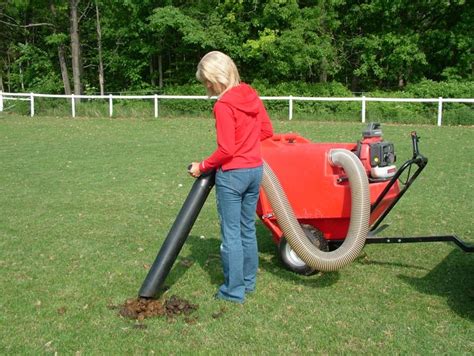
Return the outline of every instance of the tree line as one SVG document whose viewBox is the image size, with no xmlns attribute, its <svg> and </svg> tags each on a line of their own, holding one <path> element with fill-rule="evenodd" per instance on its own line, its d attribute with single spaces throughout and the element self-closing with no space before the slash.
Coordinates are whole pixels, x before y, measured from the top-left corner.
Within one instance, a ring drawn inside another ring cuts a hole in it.
<svg viewBox="0 0 474 356">
<path fill-rule="evenodd" d="M 155 1 L 151 0 L 1 0 L 0 5 L 0 90 L 15 92 L 31 91 L 54 93 L 103 93 L 130 91 L 140 92 L 159 92 L 168 86 L 184 85 L 195 82 L 194 74 L 197 63 L 206 52 L 217 49 L 228 53 L 238 64 L 243 79 L 248 82 L 256 80 L 272 85 L 287 82 L 317 83 L 338 82 L 354 92 L 380 89 L 387 90 L 398 89 L 425 79 L 436 81 L 472 81 L 474 73 L 473 47 L 474 41 L 474 2 L 462 0 L 437 0 L 423 1 L 401 0 L 234 0 Z"/>
</svg>

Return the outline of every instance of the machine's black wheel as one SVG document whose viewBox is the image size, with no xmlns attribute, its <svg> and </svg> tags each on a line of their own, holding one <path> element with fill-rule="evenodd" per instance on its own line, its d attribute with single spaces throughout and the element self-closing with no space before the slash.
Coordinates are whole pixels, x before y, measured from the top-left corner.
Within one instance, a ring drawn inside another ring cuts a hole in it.
<svg viewBox="0 0 474 356">
<path fill-rule="evenodd" d="M 312 275 L 318 271 L 309 266 L 303 261 L 299 258 L 295 252 L 288 243 L 285 237 L 281 238 L 278 248 L 280 257 L 285 267 L 294 272 L 299 274 L 306 275 Z M 328 241 L 324 239 L 322 232 L 310 225 L 302 224 L 301 226 L 306 235 L 312 244 L 322 251 L 329 251 Z"/>
</svg>

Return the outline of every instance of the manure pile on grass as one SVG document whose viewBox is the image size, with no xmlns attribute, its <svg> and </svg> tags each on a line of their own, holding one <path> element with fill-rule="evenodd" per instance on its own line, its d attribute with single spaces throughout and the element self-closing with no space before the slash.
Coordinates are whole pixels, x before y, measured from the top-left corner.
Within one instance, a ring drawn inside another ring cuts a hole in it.
<svg viewBox="0 0 474 356">
<path fill-rule="evenodd" d="M 119 309 L 119 314 L 125 318 L 136 319 L 140 321 L 144 320 L 145 318 L 165 316 L 169 319 L 173 319 L 177 316 L 183 315 L 187 316 L 199 308 L 197 304 L 193 304 L 186 300 L 173 295 L 169 299 L 161 300 L 142 298 L 135 298 L 126 300 L 123 305 L 115 306 L 113 307 Z"/>
</svg>

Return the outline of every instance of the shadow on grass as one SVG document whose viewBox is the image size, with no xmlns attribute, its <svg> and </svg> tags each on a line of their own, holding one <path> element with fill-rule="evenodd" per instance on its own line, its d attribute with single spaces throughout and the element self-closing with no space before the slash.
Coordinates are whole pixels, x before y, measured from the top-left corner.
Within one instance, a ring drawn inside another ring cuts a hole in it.
<svg viewBox="0 0 474 356">
<path fill-rule="evenodd" d="M 202 238 L 191 234 L 187 239 L 185 243 L 190 248 L 191 254 L 188 258 L 178 256 L 166 280 L 165 285 L 159 293 L 163 293 L 168 287 L 174 285 L 186 272 L 192 263 L 196 263 L 208 274 L 210 283 L 218 287 L 223 281 L 223 276 L 220 257 L 220 240 L 216 238 Z M 339 280 L 340 276 L 338 272 L 324 273 L 315 274 L 311 276 L 305 276 L 286 270 L 284 266 L 279 259 L 277 249 L 272 239 L 270 234 L 262 224 L 257 222 L 257 232 L 259 247 L 259 268 L 274 275 L 279 278 L 294 282 L 308 287 L 323 288 L 331 286 Z"/>
<path fill-rule="evenodd" d="M 190 235 L 184 244 L 190 246 L 191 254 L 185 258 L 179 254 L 165 280 L 164 284 L 157 293 L 157 298 L 172 286 L 176 284 L 185 274 L 191 266 L 192 264 L 196 263 L 209 274 L 210 284 L 219 285 L 222 283 L 222 273 L 220 261 L 220 255 L 218 254 L 220 242 L 219 240 L 210 238 L 202 239 L 198 236 Z"/>
<path fill-rule="evenodd" d="M 333 272 L 319 273 L 309 276 L 300 275 L 294 272 L 287 270 L 279 258 L 278 248 L 274 242 L 270 233 L 264 225 L 259 221 L 256 226 L 259 244 L 260 264 L 260 268 L 275 275 L 279 278 L 289 281 L 293 281 L 301 285 L 308 287 L 323 288 L 328 287 L 334 284 L 339 280 L 340 276 L 339 272 Z"/>
<path fill-rule="evenodd" d="M 401 275 L 399 276 L 402 280 L 416 288 L 419 292 L 432 295 L 438 295 L 446 298 L 448 304 L 455 313 L 464 318 L 474 320 L 474 254 L 468 254 L 454 249 L 443 261 L 422 278 L 418 278 Z"/>
<path fill-rule="evenodd" d="M 317 274 L 310 276 L 302 276 L 290 271 L 286 270 L 278 258 L 276 248 L 269 234 L 261 224 L 257 223 L 257 232 L 259 247 L 259 267 L 260 269 L 273 274 L 279 278 L 291 281 L 295 281 L 299 284 L 306 286 L 319 288 L 331 286 L 332 284 L 336 283 L 339 278 L 339 272 Z M 214 285 L 219 286 L 223 281 L 223 277 L 220 256 L 220 240 L 213 238 L 208 238 L 202 239 L 197 236 L 189 236 L 186 243 L 190 248 L 191 252 L 191 257 L 202 269 L 208 273 L 210 283 Z M 173 276 L 177 275 L 181 269 L 178 262 L 176 265 L 176 271 L 173 270 Z M 178 279 L 170 278 L 170 283 L 173 283 Z"/>
<path fill-rule="evenodd" d="M 357 258 L 354 262 L 359 263 L 364 265 L 385 266 L 397 267 L 414 269 L 428 271 L 429 269 L 423 266 L 416 265 L 404 263 L 386 262 L 371 260 L 367 260 L 362 256 Z"/>
</svg>

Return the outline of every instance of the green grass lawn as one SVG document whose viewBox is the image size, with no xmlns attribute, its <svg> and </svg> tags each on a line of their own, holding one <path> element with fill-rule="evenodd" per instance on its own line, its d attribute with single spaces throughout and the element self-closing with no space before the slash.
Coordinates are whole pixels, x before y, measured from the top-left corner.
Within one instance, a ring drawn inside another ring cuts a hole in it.
<svg viewBox="0 0 474 356">
<path fill-rule="evenodd" d="M 214 147 L 214 124 L 211 118 L 110 119 L 32 118 L 0 115 L 0 288 L 0 354 L 195 354 L 304 354 L 308 353 L 329 354 L 355 353 L 384 354 L 472 354 L 474 350 L 474 254 L 467 254 L 448 243 L 393 245 L 368 245 L 357 261 L 341 271 L 305 277 L 286 271 L 279 261 L 269 232 L 258 222 L 260 261 L 257 291 L 241 306 L 213 300 L 213 296 L 222 279 L 219 256 L 219 231 L 213 191 L 204 207 L 166 283 L 170 288 L 164 296 L 177 295 L 199 305 L 192 324 L 179 317 L 173 323 L 164 318 L 145 319 L 142 326 L 121 317 L 110 307 L 135 297 L 193 182 L 186 172 L 187 163 L 204 158 Z M 473 199 L 473 180 L 474 127 L 397 126 L 384 125 L 385 138 L 395 143 L 399 164 L 411 156 L 410 131 L 415 130 L 421 135 L 420 149 L 429 159 L 428 166 L 386 220 L 392 225 L 382 233 L 387 236 L 455 234 L 472 243 Z M 359 123 L 329 123 L 293 120 L 273 122 L 277 132 L 297 132 L 315 141 L 356 142 L 364 126 Z"/>
</svg>

